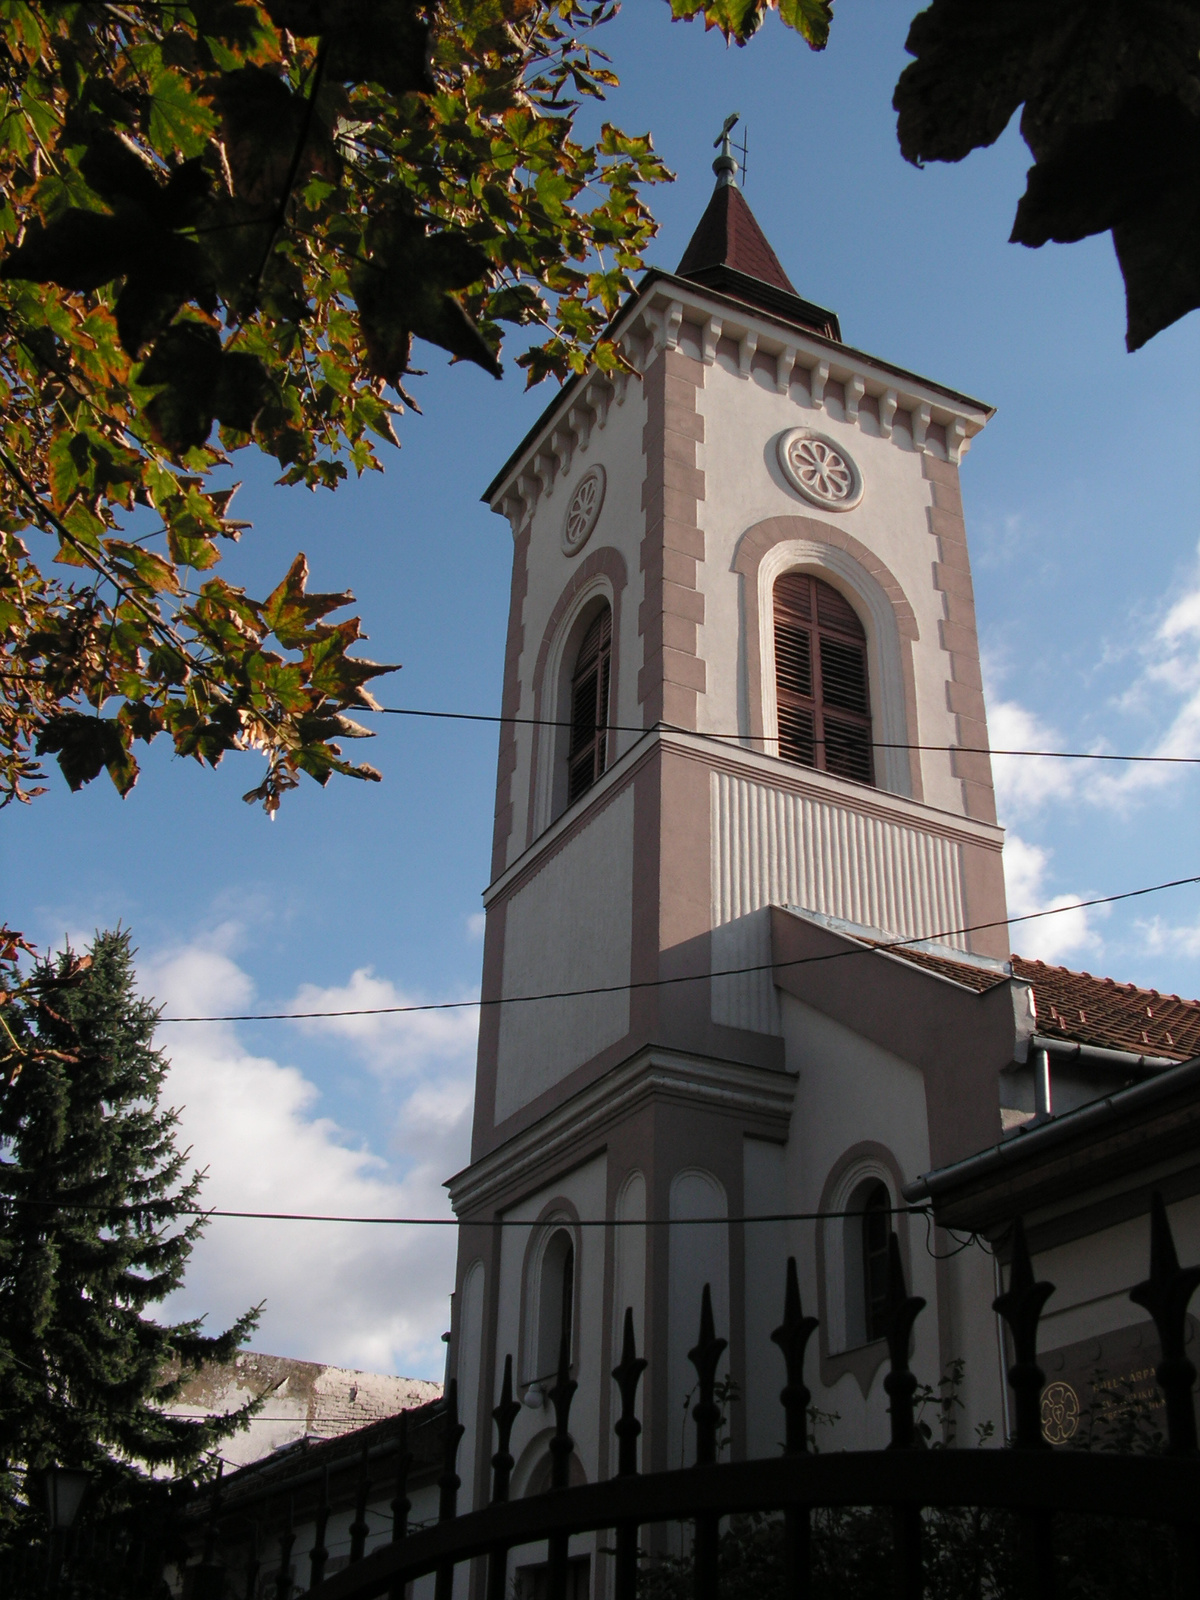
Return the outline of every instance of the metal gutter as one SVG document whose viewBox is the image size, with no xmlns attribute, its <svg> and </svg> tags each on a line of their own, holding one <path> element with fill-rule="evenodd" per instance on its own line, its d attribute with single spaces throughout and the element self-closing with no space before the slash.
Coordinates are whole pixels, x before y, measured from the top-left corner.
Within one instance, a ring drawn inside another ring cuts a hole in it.
<svg viewBox="0 0 1200 1600">
<path fill-rule="evenodd" d="M 1030 1048 L 1040 1049 L 1061 1060 L 1074 1060 L 1091 1061 L 1131 1069 L 1140 1069 L 1156 1073 L 1184 1064 L 1178 1059 L 1130 1052 L 1087 1044 L 1035 1033 L 1029 1041 Z"/>
<path fill-rule="evenodd" d="M 1154 1106 L 1186 1090 L 1200 1091 L 1200 1057 L 1187 1062 L 1171 1064 L 1171 1069 L 1156 1073 L 1153 1078 L 1123 1089 L 1032 1128 L 1012 1135 L 1005 1141 L 944 1168 L 931 1170 L 901 1187 L 905 1200 L 937 1199 L 943 1193 L 1012 1168 L 1081 1136 L 1102 1130 L 1105 1125 Z M 1119 1058 L 1121 1052 L 1108 1052 Z"/>
</svg>

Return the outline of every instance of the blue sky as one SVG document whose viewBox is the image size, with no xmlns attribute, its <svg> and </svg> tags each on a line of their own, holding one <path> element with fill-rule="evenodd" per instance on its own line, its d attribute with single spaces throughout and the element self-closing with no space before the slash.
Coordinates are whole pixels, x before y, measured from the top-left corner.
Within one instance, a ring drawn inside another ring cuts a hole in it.
<svg viewBox="0 0 1200 1600">
<path fill-rule="evenodd" d="M 963 475 L 994 744 L 1200 754 L 1200 318 L 1192 316 L 1131 357 L 1123 349 L 1123 293 L 1109 238 L 1032 252 L 1005 242 L 1029 157 L 1015 130 L 958 166 L 915 170 L 899 158 L 890 103 L 912 2 L 842 3 L 828 51 L 817 57 L 773 21 L 741 52 L 695 25 L 672 25 L 663 0 L 630 0 L 603 40 L 623 81 L 601 113 L 634 132 L 648 129 L 679 181 L 651 197 L 662 228 L 650 258 L 673 268 L 711 192 L 711 143 L 727 111 L 741 110 L 751 139 L 746 195 L 800 293 L 839 312 L 847 342 L 994 403 L 999 412 L 966 459 Z M 0 817 L 5 917 L 42 943 L 122 922 L 134 930 L 145 988 L 177 1013 L 473 997 L 479 984 L 479 896 L 487 877 L 497 732 L 488 726 L 381 717 L 379 737 L 366 752 L 385 782 L 302 788 L 273 825 L 239 799 L 261 776 L 255 757 L 236 757 L 214 775 L 152 750 L 137 789 L 123 802 L 101 782 L 73 797 L 55 776 L 49 796 Z M 425 415 L 406 418 L 386 471 L 323 496 L 273 487 L 268 464 L 243 456 L 237 513 L 255 525 L 225 563 L 228 577 L 261 594 L 303 548 L 317 588 L 355 590 L 375 658 L 404 664 L 380 691 L 385 704 L 486 712 L 498 710 L 512 540 L 477 495 L 551 395 L 525 392 L 512 362 L 502 383 L 424 350 L 430 373 L 414 385 Z M 445 1211 L 440 1181 L 464 1161 L 475 1023 L 471 1011 L 389 1022 L 164 1027 L 160 1038 L 175 1060 L 171 1088 L 213 1205 L 358 1212 Z M 261 1350 L 439 1377 L 454 1233 L 214 1222 L 174 1311 L 225 1317 L 266 1296 Z M 1200 872 L 1196 775 L 1176 769 L 997 763 L 1013 911 Z M 1020 932 L 1016 949 L 1188 996 L 1200 994 L 1200 892 L 1189 888 L 1099 914 L 1071 912 Z"/>
</svg>

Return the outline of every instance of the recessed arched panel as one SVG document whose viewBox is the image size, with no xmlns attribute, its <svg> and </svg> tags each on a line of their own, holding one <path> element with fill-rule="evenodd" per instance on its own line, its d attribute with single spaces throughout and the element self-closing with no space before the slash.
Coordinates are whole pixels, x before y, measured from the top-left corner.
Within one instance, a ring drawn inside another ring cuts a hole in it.
<svg viewBox="0 0 1200 1600">
<path fill-rule="evenodd" d="M 709 1284 L 717 1336 L 728 1339 L 730 1330 L 729 1263 L 728 1222 L 728 1199 L 723 1185 L 711 1172 L 692 1167 L 676 1174 L 670 1186 L 669 1215 L 671 1220 L 669 1252 L 669 1414 L 673 1425 L 668 1440 L 668 1467 L 693 1464 L 695 1453 L 695 1429 L 689 1417 L 684 1416 L 684 1401 L 696 1382 L 696 1373 L 686 1354 L 698 1340 L 703 1286 Z M 718 1372 L 727 1372 L 727 1353 Z"/>
<path fill-rule="evenodd" d="M 603 546 L 588 553 L 575 570 L 547 619 L 533 672 L 534 722 L 569 722 L 571 714 L 571 682 L 577 657 L 590 623 L 605 603 L 611 608 L 611 638 L 608 690 L 609 722 L 616 722 L 620 679 L 622 597 L 627 581 L 626 561 L 617 549 Z M 532 843 L 567 805 L 569 736 L 566 729 L 554 726 L 535 726 L 531 731 L 531 753 L 526 843 Z M 605 756 L 610 764 L 615 759 L 617 740 L 610 738 Z"/>
<path fill-rule="evenodd" d="M 482 1261 L 475 1260 L 461 1279 L 457 1341 L 457 1374 L 460 1416 L 466 1427 L 460 1448 L 462 1487 L 459 1504 L 462 1511 L 472 1510 L 474 1482 L 473 1466 L 477 1449 L 476 1421 L 480 1408 L 481 1358 L 482 1349 L 485 1271 Z"/>
</svg>

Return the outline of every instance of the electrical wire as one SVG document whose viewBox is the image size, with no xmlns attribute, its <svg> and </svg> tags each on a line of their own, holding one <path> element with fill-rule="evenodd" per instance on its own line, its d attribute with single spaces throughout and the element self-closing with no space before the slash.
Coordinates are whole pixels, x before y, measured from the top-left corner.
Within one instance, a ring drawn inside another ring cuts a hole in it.
<svg viewBox="0 0 1200 1600">
<path fill-rule="evenodd" d="M 898 741 L 872 741 L 872 749 L 1064 760 L 1146 764 L 1200 765 L 1200 756 L 1155 755 L 1065 750 L 1039 750 L 953 744 L 916 744 Z M 373 714 L 501 725 L 572 729 L 573 724 L 567 720 L 409 708 L 377 706 L 346 708 L 357 714 Z M 696 737 L 742 744 L 751 736 L 741 733 L 710 732 L 684 729 L 664 722 L 647 729 L 644 725 L 598 724 L 596 732 L 645 734 L 657 731 L 687 734 Z M 0 680 L 19 681 L 36 678 L 35 674 L 17 674 L 0 671 Z M 777 736 L 758 736 L 766 744 L 778 743 Z M 822 738 L 809 741 L 815 746 L 825 744 Z"/>
<path fill-rule="evenodd" d="M 793 968 L 949 940 L 955 937 L 1144 896 L 1177 887 L 1200 884 L 1200 874 L 1124 892 L 1061 905 L 1001 920 L 977 924 L 932 934 L 878 942 L 824 954 L 662 978 L 536 994 L 391 1006 L 281 1013 L 231 1014 L 159 1018 L 162 1024 L 178 1024 L 330 1019 L 334 1018 L 419 1013 L 480 1007 L 486 1008 L 660 988 L 681 984 Z"/>
<path fill-rule="evenodd" d="M 983 746 L 924 744 L 872 740 L 872 749 L 952 753 L 966 753 L 999 756 L 1137 763 L 1200 765 L 1200 756 L 1137 755 L 1059 750 L 1008 749 Z M 429 710 L 420 708 L 373 707 L 354 710 L 373 710 L 376 714 L 571 730 L 574 725 L 566 720 Z M 669 723 L 660 723 L 651 728 L 637 725 L 598 724 L 595 731 L 635 733 L 641 735 L 656 731 L 690 734 L 695 737 L 726 741 L 744 742 L 749 736 L 743 733 L 713 732 L 683 729 Z M 765 743 L 778 743 L 777 737 L 760 736 Z M 823 745 L 825 740 L 813 739 L 813 745 Z"/>
<path fill-rule="evenodd" d="M 212 1209 L 192 1204 L 177 1207 L 174 1214 L 199 1216 L 207 1219 L 262 1220 L 362 1225 L 459 1227 L 464 1226 L 496 1228 L 537 1226 L 535 1222 L 524 1219 L 497 1217 L 485 1220 L 442 1217 L 361 1216 L 333 1214 L 314 1214 Z M 674 1218 L 594 1218 L 572 1219 L 572 1225 L 582 1228 L 667 1227 L 802 1222 L 844 1218 L 862 1214 L 854 1210 L 824 1210 L 808 1212 L 783 1212 L 747 1215 Z M 0 1211 L 5 1204 L 30 1206 L 63 1212 L 103 1213 L 112 1207 L 87 1203 L 0 1195 Z M 891 1207 L 890 1215 L 931 1215 L 930 1205 Z"/>
</svg>

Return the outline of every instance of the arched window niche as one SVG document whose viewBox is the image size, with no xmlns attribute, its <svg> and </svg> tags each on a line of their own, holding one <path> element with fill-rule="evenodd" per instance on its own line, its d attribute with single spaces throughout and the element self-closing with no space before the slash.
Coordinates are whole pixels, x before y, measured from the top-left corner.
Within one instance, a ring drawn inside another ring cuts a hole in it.
<svg viewBox="0 0 1200 1600">
<path fill-rule="evenodd" d="M 603 601 L 595 610 L 579 644 L 571 676 L 569 725 L 566 753 L 566 805 L 572 805 L 602 776 L 608 764 L 610 687 L 612 644 L 612 609 Z"/>
<path fill-rule="evenodd" d="M 889 1238 L 892 1220 L 892 1198 L 886 1183 L 874 1176 L 862 1180 L 850 1197 L 844 1222 L 843 1240 L 846 1299 L 846 1340 L 848 1349 L 885 1338 L 886 1327 Z"/>
<path fill-rule="evenodd" d="M 783 574 L 804 573 L 838 592 L 856 616 L 864 631 L 873 751 L 873 784 L 886 791 L 920 800 L 923 796 L 919 753 L 906 747 L 919 744 L 913 647 L 920 637 L 914 613 L 895 578 L 875 555 L 843 532 L 806 517 L 783 517 L 752 525 L 740 538 L 731 566 L 743 579 L 743 725 L 751 740 L 768 755 L 779 755 L 780 726 L 775 637 L 775 588 Z"/>
<path fill-rule="evenodd" d="M 890 1233 L 896 1231 L 907 1279 L 911 1277 L 908 1220 L 898 1200 L 903 1178 L 893 1152 L 873 1141 L 864 1141 L 845 1152 L 824 1183 L 817 1207 L 825 1216 L 817 1231 L 817 1289 L 822 1382 L 831 1388 L 845 1372 L 853 1374 L 866 1397 L 886 1356 L 884 1328 Z"/>
<path fill-rule="evenodd" d="M 596 570 L 569 599 L 564 595 L 547 629 L 536 670 L 535 715 L 552 724 L 534 729 L 534 757 L 531 778 L 529 839 L 530 843 L 590 788 L 616 757 L 617 743 L 607 727 L 614 719 L 617 676 L 618 590 L 608 570 Z M 594 552 L 598 562 L 616 553 L 602 550 Z M 604 560 L 603 567 L 616 567 L 616 562 Z"/>
<path fill-rule="evenodd" d="M 535 1407 L 543 1403 L 555 1380 L 565 1342 L 569 1367 L 574 1365 L 577 1291 L 577 1255 L 575 1233 L 566 1219 L 559 1217 L 545 1222 L 537 1247 L 527 1259 L 525 1306 L 525 1331 L 522 1380 L 526 1386 L 525 1403 Z"/>
</svg>

